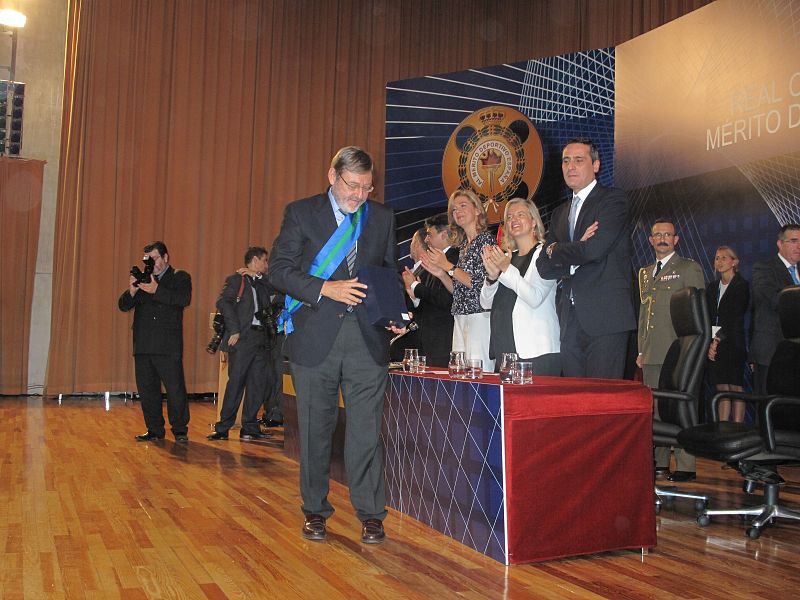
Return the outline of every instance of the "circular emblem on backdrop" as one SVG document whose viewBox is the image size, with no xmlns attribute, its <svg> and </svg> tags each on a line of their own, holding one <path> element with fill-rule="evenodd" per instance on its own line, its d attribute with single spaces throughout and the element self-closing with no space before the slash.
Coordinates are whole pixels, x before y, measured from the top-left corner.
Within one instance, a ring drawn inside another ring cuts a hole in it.
<svg viewBox="0 0 800 600">
<path fill-rule="evenodd" d="M 501 222 L 506 201 L 515 197 L 531 198 L 539 185 L 542 176 L 543 162 L 543 151 L 540 138 L 531 121 L 523 114 L 513 108 L 501 106 L 492 106 L 475 111 L 460 123 L 450 137 L 444 155 L 442 166 L 443 185 L 448 196 L 457 189 L 472 189 L 480 198 L 486 209 L 489 223 Z"/>
</svg>

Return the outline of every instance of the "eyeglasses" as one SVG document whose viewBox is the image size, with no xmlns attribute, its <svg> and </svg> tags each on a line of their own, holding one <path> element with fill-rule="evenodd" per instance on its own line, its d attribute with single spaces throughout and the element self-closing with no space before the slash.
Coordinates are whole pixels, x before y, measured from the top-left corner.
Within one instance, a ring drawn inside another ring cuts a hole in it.
<svg viewBox="0 0 800 600">
<path fill-rule="evenodd" d="M 360 191 L 367 194 L 371 193 L 375 189 L 373 185 L 367 186 L 362 186 L 358 184 L 349 182 L 341 175 L 338 176 L 346 186 L 351 190 L 355 192 Z"/>
<path fill-rule="evenodd" d="M 675 236 L 675 234 L 670 232 L 656 232 L 651 234 L 651 237 L 655 239 L 669 239 Z"/>
</svg>

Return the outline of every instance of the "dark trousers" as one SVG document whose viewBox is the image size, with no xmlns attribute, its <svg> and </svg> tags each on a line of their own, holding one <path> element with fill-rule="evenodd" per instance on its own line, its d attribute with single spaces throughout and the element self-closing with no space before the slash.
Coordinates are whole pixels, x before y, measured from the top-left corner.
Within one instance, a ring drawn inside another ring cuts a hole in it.
<svg viewBox="0 0 800 600">
<path fill-rule="evenodd" d="M 162 399 L 161 388 L 162 382 L 167 395 L 167 413 L 172 432 L 176 435 L 186 434 L 189 420 L 189 410 L 181 356 L 145 354 L 136 354 L 135 359 L 135 372 L 137 387 L 140 398 L 145 424 L 149 432 L 163 437 L 165 430 L 165 423 L 162 411 Z"/>
<path fill-rule="evenodd" d="M 766 395 L 767 393 L 767 378 L 769 366 L 760 364 L 754 364 L 753 381 L 753 392 L 757 394 Z"/>
<path fill-rule="evenodd" d="M 264 418 L 279 422 L 283 422 L 283 384 L 284 362 L 283 346 L 285 339 L 285 334 L 278 334 L 273 340 L 272 347 L 270 351 L 268 367 L 268 377 L 266 399 L 264 403 Z"/>
<path fill-rule="evenodd" d="M 302 509 L 305 514 L 318 514 L 327 518 L 335 511 L 328 500 L 332 439 L 337 420 L 340 385 L 346 412 L 346 421 L 344 459 L 351 501 L 359 519 L 377 518 L 382 520 L 386 516 L 383 450 L 381 435 L 385 389 L 388 377 L 388 367 L 375 362 L 368 350 L 355 317 L 349 314 L 344 320 L 331 350 L 321 364 L 311 367 L 290 363 L 296 395 L 300 448 L 300 485 L 303 502 Z"/>
<path fill-rule="evenodd" d="M 619 332 L 604 335 L 594 336 L 587 334 L 581 326 L 573 307 L 570 307 L 566 321 L 561 323 L 561 359 L 563 375 L 567 377 L 580 377 L 614 379 L 623 379 L 629 331 Z"/>
<path fill-rule="evenodd" d="M 250 338 L 241 339 L 228 353 L 228 381 L 226 386 L 220 413 L 220 421 L 215 424 L 215 431 L 226 434 L 235 423 L 236 416 L 246 389 L 242 417 L 241 433 L 260 433 L 257 413 L 265 398 L 268 374 L 268 351 L 265 345 L 266 339 L 263 334 Z"/>
</svg>

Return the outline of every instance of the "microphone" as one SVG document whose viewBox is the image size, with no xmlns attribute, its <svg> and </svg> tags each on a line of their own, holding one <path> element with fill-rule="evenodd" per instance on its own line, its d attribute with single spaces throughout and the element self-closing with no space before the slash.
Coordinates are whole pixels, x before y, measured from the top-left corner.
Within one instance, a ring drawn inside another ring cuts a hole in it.
<svg viewBox="0 0 800 600">
<path fill-rule="evenodd" d="M 407 325 L 405 333 L 398 334 L 391 339 L 389 345 L 391 346 L 394 342 L 408 333 L 412 332 L 417 330 L 419 326 L 415 321 L 412 321 Z"/>
</svg>

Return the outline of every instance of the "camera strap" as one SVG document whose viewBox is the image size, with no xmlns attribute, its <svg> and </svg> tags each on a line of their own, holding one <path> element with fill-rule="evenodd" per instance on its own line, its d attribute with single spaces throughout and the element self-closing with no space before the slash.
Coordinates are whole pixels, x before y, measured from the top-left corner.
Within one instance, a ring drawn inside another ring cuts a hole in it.
<svg viewBox="0 0 800 600">
<path fill-rule="evenodd" d="M 245 275 L 241 274 L 241 281 L 239 289 L 236 300 L 237 304 L 240 302 L 243 296 L 245 285 Z"/>
</svg>

